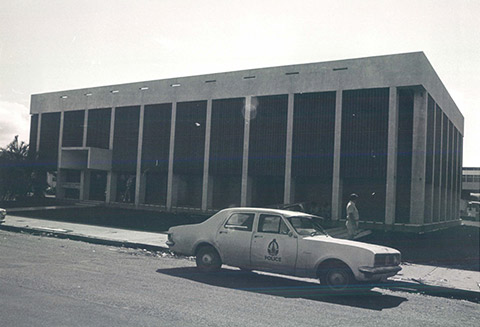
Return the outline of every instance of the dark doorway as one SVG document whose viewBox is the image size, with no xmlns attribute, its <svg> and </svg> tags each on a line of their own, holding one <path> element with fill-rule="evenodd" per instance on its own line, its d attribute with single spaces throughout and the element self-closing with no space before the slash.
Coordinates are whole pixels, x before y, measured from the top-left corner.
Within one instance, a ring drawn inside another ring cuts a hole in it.
<svg viewBox="0 0 480 327">
<path fill-rule="evenodd" d="M 90 176 L 90 181 L 89 200 L 101 201 L 105 201 L 106 199 L 106 192 L 107 176 L 107 172 L 103 171 L 91 171 Z"/>
</svg>

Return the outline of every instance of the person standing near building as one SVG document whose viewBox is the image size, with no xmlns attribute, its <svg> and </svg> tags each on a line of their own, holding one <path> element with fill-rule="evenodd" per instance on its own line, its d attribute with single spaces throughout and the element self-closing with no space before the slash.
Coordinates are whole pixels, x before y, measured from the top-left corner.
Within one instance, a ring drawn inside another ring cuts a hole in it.
<svg viewBox="0 0 480 327">
<path fill-rule="evenodd" d="M 354 193 L 352 193 L 349 198 L 349 202 L 347 204 L 346 209 L 347 217 L 346 226 L 348 233 L 349 239 L 352 239 L 357 235 L 358 231 L 358 227 L 359 215 L 358 211 L 356 207 L 356 201 L 358 197 L 358 195 Z"/>
</svg>

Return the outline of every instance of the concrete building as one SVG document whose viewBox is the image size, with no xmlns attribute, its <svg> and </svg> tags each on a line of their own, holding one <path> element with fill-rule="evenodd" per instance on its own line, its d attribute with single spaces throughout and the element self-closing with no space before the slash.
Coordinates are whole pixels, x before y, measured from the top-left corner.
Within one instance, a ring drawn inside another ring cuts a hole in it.
<svg viewBox="0 0 480 327">
<path fill-rule="evenodd" d="M 207 212 L 233 205 L 256 206 L 312 201 L 334 220 L 343 219 L 346 200 L 352 191 L 360 195 L 359 205 L 361 220 L 382 228 L 422 231 L 448 226 L 458 222 L 461 187 L 462 147 L 464 119 L 423 52 L 249 70 L 178 78 L 31 95 L 31 148 L 37 150 L 39 163 L 49 170 L 57 171 L 57 197 L 112 203 L 128 203 L 135 207 L 152 206 L 168 210 L 186 208 Z"/>
<path fill-rule="evenodd" d="M 480 167 L 463 167 L 462 172 L 462 191 L 460 205 L 460 213 L 462 218 L 469 219 L 473 218 L 480 219 Z"/>
<path fill-rule="evenodd" d="M 479 196 L 480 194 L 480 167 L 463 167 L 462 172 L 462 190 L 466 198 L 473 195 L 472 194 Z"/>
</svg>

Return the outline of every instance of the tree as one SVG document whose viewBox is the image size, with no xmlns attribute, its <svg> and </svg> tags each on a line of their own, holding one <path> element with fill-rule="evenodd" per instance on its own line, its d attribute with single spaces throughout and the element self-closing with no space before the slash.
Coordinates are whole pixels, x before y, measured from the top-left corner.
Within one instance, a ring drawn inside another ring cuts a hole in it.
<svg viewBox="0 0 480 327">
<path fill-rule="evenodd" d="M 26 197 L 31 187 L 31 181 L 32 167 L 28 160 L 29 145 L 23 142 L 18 142 L 18 135 L 15 136 L 13 141 L 4 148 L 0 148 L 0 200 L 16 200 Z"/>
</svg>

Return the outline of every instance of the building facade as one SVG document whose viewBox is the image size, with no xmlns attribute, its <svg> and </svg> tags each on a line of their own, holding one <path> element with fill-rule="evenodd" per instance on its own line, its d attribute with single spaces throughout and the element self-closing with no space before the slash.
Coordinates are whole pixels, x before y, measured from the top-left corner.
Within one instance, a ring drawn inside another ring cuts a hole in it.
<svg viewBox="0 0 480 327">
<path fill-rule="evenodd" d="M 413 53 L 268 68 L 178 78 L 31 95 L 31 148 L 37 151 L 38 164 L 57 173 L 57 197 L 112 203 L 127 203 L 135 207 L 154 206 L 166 210 L 192 209 L 207 212 L 231 206 L 267 206 L 285 203 L 313 202 L 334 220 L 343 219 L 346 200 L 352 191 L 358 194 L 361 220 L 383 228 L 427 230 L 459 222 L 459 204 L 461 188 L 463 117 L 424 54 Z"/>
</svg>

